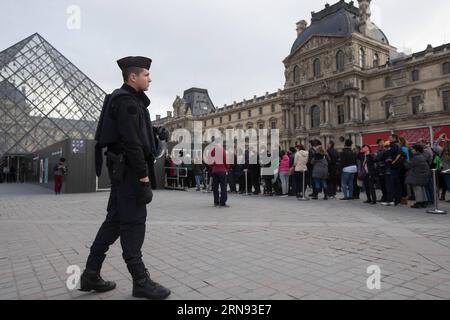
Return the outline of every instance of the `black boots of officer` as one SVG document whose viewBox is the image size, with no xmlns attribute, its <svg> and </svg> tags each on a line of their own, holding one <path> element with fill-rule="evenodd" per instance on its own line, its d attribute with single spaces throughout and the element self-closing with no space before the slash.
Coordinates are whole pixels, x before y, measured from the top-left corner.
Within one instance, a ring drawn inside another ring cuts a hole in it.
<svg viewBox="0 0 450 320">
<path fill-rule="evenodd" d="M 101 292 L 105 292 L 110 291 L 116 288 L 116 282 L 106 281 L 102 279 L 99 272 L 93 271 L 86 269 L 83 273 L 80 280 L 80 291 L 87 292 L 94 291 Z"/>
<path fill-rule="evenodd" d="M 170 290 L 151 280 L 149 272 L 146 269 L 145 273 L 133 279 L 133 289 L 132 293 L 133 297 L 140 298 L 145 298 L 153 300 L 162 300 L 166 298 L 171 294 Z"/>
</svg>

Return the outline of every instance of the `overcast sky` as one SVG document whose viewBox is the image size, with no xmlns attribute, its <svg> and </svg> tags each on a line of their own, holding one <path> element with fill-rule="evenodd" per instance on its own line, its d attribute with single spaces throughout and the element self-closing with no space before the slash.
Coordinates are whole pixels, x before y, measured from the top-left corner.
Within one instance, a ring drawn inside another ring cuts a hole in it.
<svg viewBox="0 0 450 320">
<path fill-rule="evenodd" d="M 37 31 L 103 89 L 108 92 L 121 85 L 121 75 L 115 61 L 123 56 L 142 55 L 151 57 L 153 61 L 151 72 L 153 83 L 148 93 L 152 101 L 151 111 L 153 120 L 155 114 L 165 115 L 177 95 L 182 95 L 184 90 L 194 86 L 208 89 L 213 102 L 218 107 L 268 92 L 273 92 L 284 85 L 284 70 L 282 61 L 289 53 L 296 36 L 295 23 L 303 18 L 310 23 L 311 11 L 319 11 L 324 8 L 326 1 L 290 0 L 130 0 L 125 1 L 109 0 L 14 0 L 2 0 L 0 6 L 0 51 Z M 372 0 L 372 19 L 386 34 L 391 44 L 399 48 L 409 48 L 414 52 L 424 50 L 429 43 L 435 46 L 450 42 L 450 0 Z M 71 30 L 67 26 L 68 15 L 67 10 L 70 5 L 77 5 L 81 11 L 80 29 Z"/>
</svg>

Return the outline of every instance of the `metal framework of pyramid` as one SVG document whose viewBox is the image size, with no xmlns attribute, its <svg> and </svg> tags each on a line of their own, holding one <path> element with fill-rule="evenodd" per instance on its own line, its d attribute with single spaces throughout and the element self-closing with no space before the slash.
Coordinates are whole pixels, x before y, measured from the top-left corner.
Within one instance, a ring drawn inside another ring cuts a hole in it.
<svg viewBox="0 0 450 320">
<path fill-rule="evenodd" d="M 74 139 L 93 139 L 97 123 L 101 110 L 105 92 L 60 53 L 42 37 L 36 33 L 5 50 L 0 53 L 0 159 L 7 154 L 29 154 L 55 143 L 69 138 Z"/>
</svg>

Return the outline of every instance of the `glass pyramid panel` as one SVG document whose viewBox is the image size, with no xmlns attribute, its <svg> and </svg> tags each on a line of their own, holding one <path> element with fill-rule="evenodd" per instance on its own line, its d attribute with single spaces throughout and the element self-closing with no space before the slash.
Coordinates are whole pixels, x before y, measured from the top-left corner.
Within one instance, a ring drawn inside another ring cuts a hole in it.
<svg viewBox="0 0 450 320">
<path fill-rule="evenodd" d="M 0 159 L 6 154 L 29 154 L 55 143 L 68 138 L 79 139 L 93 139 L 98 119 L 100 114 L 105 92 L 92 81 L 42 37 L 36 33 L 0 53 Z"/>
</svg>

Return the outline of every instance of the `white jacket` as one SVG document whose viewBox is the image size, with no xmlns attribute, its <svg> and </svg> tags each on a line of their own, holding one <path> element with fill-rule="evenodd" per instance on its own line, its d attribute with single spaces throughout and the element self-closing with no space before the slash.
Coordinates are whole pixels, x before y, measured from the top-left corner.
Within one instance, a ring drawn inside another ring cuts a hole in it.
<svg viewBox="0 0 450 320">
<path fill-rule="evenodd" d="M 298 172 L 303 171 L 307 171 L 307 165 L 309 154 L 309 152 L 304 150 L 299 150 L 301 151 L 297 151 L 295 155 L 294 160 L 295 171 Z"/>
</svg>

